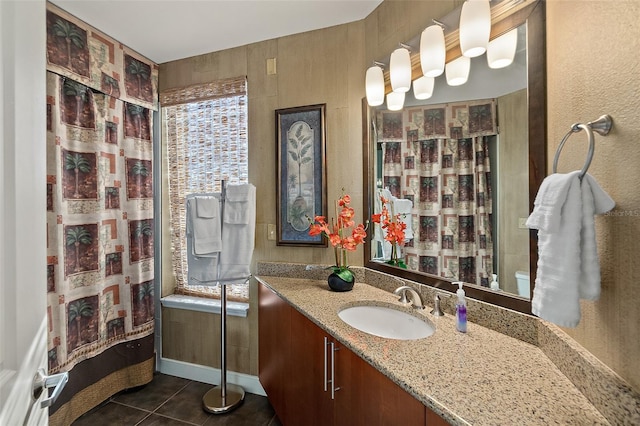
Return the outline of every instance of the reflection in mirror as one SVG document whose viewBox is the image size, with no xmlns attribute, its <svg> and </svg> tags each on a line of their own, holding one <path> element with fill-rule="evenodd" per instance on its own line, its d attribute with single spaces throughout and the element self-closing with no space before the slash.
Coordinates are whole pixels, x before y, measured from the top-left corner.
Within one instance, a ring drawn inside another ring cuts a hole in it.
<svg viewBox="0 0 640 426">
<path fill-rule="evenodd" d="M 389 111 L 385 105 L 365 110 L 369 133 L 366 176 L 369 207 L 373 213 L 380 213 L 383 206 L 405 224 L 404 244 L 392 245 L 393 236 L 376 223 L 369 246 L 367 266 L 448 290 L 452 290 L 451 281 L 463 281 L 472 285 L 470 296 L 530 313 L 530 266 L 535 263 L 535 251 L 531 252 L 530 231 L 521 223 L 527 217 L 544 168 L 544 139 L 532 140 L 532 134 L 541 135 L 540 129 L 531 129 L 541 124 L 544 136 L 544 119 L 530 117 L 534 100 L 531 89 L 540 87 L 540 82 L 531 79 L 544 77 L 530 71 L 536 67 L 526 61 L 541 56 L 534 51 L 541 48 L 531 42 L 540 36 L 540 28 L 525 22 L 518 26 L 518 46 L 514 62 L 504 69 L 489 69 L 485 55 L 472 59 L 468 83 L 461 86 L 449 87 L 444 74 L 436 78 L 432 97 L 426 100 L 416 100 L 410 91 L 402 111 Z M 545 115 L 542 100 L 535 114 Z"/>
</svg>

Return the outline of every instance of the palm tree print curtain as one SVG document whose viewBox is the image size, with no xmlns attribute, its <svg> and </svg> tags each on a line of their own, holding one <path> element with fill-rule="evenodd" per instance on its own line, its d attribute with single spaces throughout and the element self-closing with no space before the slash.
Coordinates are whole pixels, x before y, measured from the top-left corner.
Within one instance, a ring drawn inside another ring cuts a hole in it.
<svg viewBox="0 0 640 426">
<path fill-rule="evenodd" d="M 411 108 L 401 112 L 380 111 L 376 116 L 379 141 L 383 146 L 382 183 L 395 197 L 409 199 L 414 203 L 411 218 L 414 237 L 404 248 L 405 261 L 410 269 L 446 278 L 488 286 L 493 268 L 493 240 L 491 224 L 492 204 L 489 142 L 496 137 L 495 108 L 494 99 L 456 104 L 434 105 Z"/>
<path fill-rule="evenodd" d="M 62 371 L 69 371 L 69 382 L 50 411 L 50 425 L 65 425 L 122 389 L 143 385 L 152 379 L 154 366 L 153 328 L 154 324 L 154 285 L 153 264 L 154 252 L 152 111 L 158 108 L 157 90 L 158 66 L 120 43 L 48 2 L 47 7 L 47 233 L 48 357 L 50 374 Z"/>
<path fill-rule="evenodd" d="M 70 369 L 73 365 L 119 342 L 151 334 L 153 330 L 153 226 L 152 147 L 149 111 L 139 112 L 142 107 L 132 108 L 128 104 L 53 73 L 48 73 L 48 192 L 48 284 L 50 324 L 49 367 L 51 372 Z M 122 123 L 115 137 L 110 133 L 109 123 Z M 126 113 L 130 110 L 138 111 L 135 116 Z"/>
<path fill-rule="evenodd" d="M 152 335 L 154 316 L 153 258 L 154 254 L 151 117 L 149 110 L 111 97 L 64 77 L 48 72 L 47 138 L 48 164 L 47 202 L 48 210 L 48 261 L 49 373 L 71 370 L 75 365 L 98 355 L 119 344 Z"/>
</svg>

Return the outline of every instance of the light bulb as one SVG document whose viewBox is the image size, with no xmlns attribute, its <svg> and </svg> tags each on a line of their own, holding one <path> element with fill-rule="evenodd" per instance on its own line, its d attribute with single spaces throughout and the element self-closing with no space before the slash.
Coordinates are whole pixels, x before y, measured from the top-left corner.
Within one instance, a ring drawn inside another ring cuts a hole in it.
<svg viewBox="0 0 640 426">
<path fill-rule="evenodd" d="M 366 95 L 367 101 L 370 106 L 378 106 L 383 104 L 385 96 L 384 97 L 385 88 L 383 71 L 381 67 L 374 65 L 367 70 L 366 75 Z"/>
<path fill-rule="evenodd" d="M 463 4 L 461 12 L 459 28 L 460 46 L 463 55 L 470 58 L 479 56 L 486 52 L 491 30 L 491 14 L 489 0 L 468 0 Z"/>
<path fill-rule="evenodd" d="M 429 77 L 436 77 L 440 75 L 444 72 L 446 52 L 444 33 L 443 29 L 438 25 L 432 25 L 424 30 L 421 35 L 420 48 L 420 58 L 423 75 Z"/>
<path fill-rule="evenodd" d="M 497 38 L 489 42 L 487 50 L 487 58 L 488 66 L 493 69 L 503 68 L 509 66 L 513 61 L 517 46 L 518 36 L 516 28 Z"/>
<path fill-rule="evenodd" d="M 435 79 L 431 77 L 424 76 L 414 80 L 413 85 L 414 97 L 418 100 L 422 100 L 430 98 L 433 94 L 434 85 Z"/>
<path fill-rule="evenodd" d="M 395 92 L 405 92 L 409 91 L 411 84 L 411 65 L 410 52 L 405 48 L 401 47 L 392 52 L 390 60 L 390 77 L 392 89 Z"/>
<path fill-rule="evenodd" d="M 387 109 L 393 111 L 397 111 L 402 109 L 404 104 L 405 96 L 405 92 L 391 92 L 387 94 Z"/>
<path fill-rule="evenodd" d="M 447 83 L 451 86 L 458 86 L 463 84 L 467 81 L 469 73 L 470 67 L 470 57 L 462 56 L 446 64 L 446 75 Z"/>
</svg>

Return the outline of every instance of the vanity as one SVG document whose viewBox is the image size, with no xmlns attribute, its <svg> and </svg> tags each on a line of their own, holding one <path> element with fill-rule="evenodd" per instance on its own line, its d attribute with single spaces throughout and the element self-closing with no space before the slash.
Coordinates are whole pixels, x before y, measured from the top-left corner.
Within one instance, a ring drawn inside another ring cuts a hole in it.
<svg viewBox="0 0 640 426">
<path fill-rule="evenodd" d="M 259 285 L 259 378 L 276 412 L 284 425 L 333 424 L 463 425 L 532 424 L 594 425 L 610 423 L 558 368 L 539 347 L 471 322 L 465 335 L 456 331 L 454 317 L 450 314 L 440 317 L 430 316 L 430 306 L 418 313 L 435 326 L 434 334 L 426 338 L 414 340 L 386 339 L 362 332 L 348 325 L 338 317 L 338 311 L 353 304 L 394 304 L 403 309 L 392 293 L 358 281 L 351 292 L 339 293 L 329 291 L 326 280 L 262 275 L 257 278 Z"/>
</svg>

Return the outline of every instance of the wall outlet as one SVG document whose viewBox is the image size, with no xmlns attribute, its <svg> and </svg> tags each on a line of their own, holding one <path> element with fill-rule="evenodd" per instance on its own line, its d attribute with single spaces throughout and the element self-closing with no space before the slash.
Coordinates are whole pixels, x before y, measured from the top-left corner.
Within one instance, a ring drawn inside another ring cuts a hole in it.
<svg viewBox="0 0 640 426">
<path fill-rule="evenodd" d="M 526 217 L 522 218 L 521 216 L 519 219 L 518 217 L 518 227 L 521 229 L 527 229 L 526 223 L 527 219 Z"/>
<path fill-rule="evenodd" d="M 274 224 L 268 224 L 267 229 L 268 232 L 267 239 L 275 241 L 276 239 L 276 225 Z"/>
</svg>

